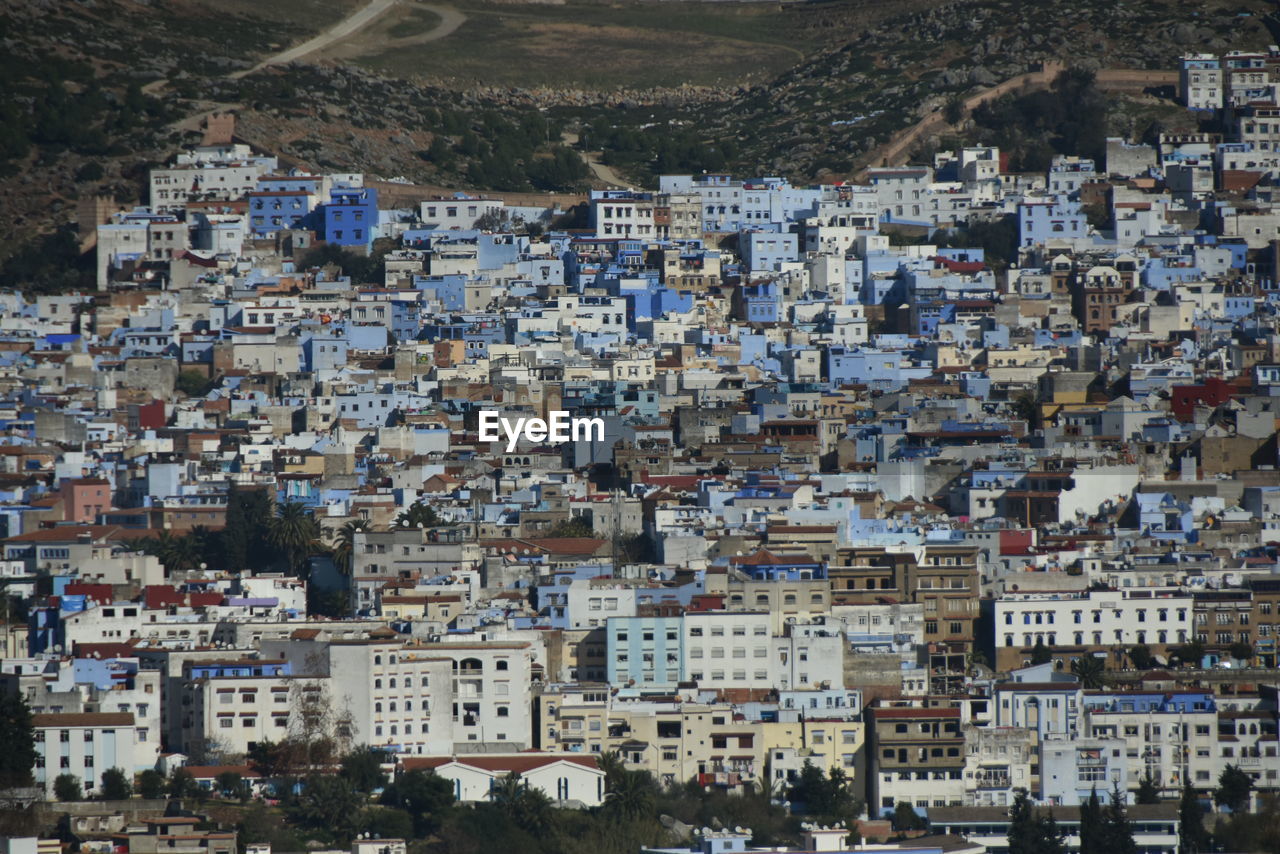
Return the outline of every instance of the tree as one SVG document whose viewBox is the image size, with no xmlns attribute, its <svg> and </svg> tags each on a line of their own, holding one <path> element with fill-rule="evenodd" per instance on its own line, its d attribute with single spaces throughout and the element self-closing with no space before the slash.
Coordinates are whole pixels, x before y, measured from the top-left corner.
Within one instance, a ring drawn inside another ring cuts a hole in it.
<svg viewBox="0 0 1280 854">
<path fill-rule="evenodd" d="M 1125 808 L 1125 796 L 1117 782 L 1113 787 L 1109 803 L 1104 813 L 1104 820 L 1101 850 L 1111 854 L 1137 854 L 1137 848 L 1133 835 L 1133 829 Z"/>
<path fill-rule="evenodd" d="M 272 500 L 265 489 L 234 486 L 229 490 L 226 517 L 226 525 L 220 533 L 220 555 L 223 568 L 233 572 L 263 567 L 269 557 L 271 543 L 267 539 L 267 526 L 273 514 Z"/>
<path fill-rule="evenodd" d="M 1008 832 L 1009 854 L 1066 854 L 1065 835 L 1059 830 L 1054 816 L 1051 810 L 1037 811 L 1033 807 L 1025 789 L 1019 789 L 1015 795 L 1015 799 L 1010 811 L 1010 823 Z"/>
<path fill-rule="evenodd" d="M 357 791 L 367 794 L 385 786 L 387 778 L 381 767 L 386 758 L 384 752 L 368 746 L 360 746 L 341 759 L 341 775 L 351 782 Z"/>
<path fill-rule="evenodd" d="M 594 537 L 595 533 L 591 526 L 579 516 L 569 520 L 559 522 L 546 532 L 543 536 L 551 538 L 571 538 Z"/>
<path fill-rule="evenodd" d="M 1159 803 L 1159 796 L 1160 790 L 1149 771 L 1140 779 L 1138 789 L 1135 795 L 1135 804 L 1149 805 Z"/>
<path fill-rule="evenodd" d="M 296 574 L 300 568 L 301 560 L 315 547 L 319 537 L 319 527 L 314 517 L 305 505 L 292 501 L 285 501 L 276 505 L 275 511 L 267 526 L 267 536 L 270 542 L 284 552 L 288 566 Z"/>
<path fill-rule="evenodd" d="M 80 801 L 82 794 L 82 790 L 79 778 L 69 773 L 57 775 L 54 782 L 54 794 L 59 801 L 68 802 Z"/>
<path fill-rule="evenodd" d="M 1131 662 L 1136 669 L 1141 670 L 1148 670 L 1154 665 L 1154 659 L 1149 647 L 1145 644 L 1138 644 L 1130 649 L 1128 653 Z"/>
<path fill-rule="evenodd" d="M 1237 766 L 1228 764 L 1219 776 L 1219 785 L 1214 794 L 1214 802 L 1221 807 L 1225 807 L 1234 814 L 1245 809 L 1248 805 L 1253 784 L 1252 778 Z"/>
<path fill-rule="evenodd" d="M 1032 805 L 1026 790 L 1018 789 L 1009 813 L 1009 824 L 1007 835 L 1009 854 L 1034 854 L 1036 842 L 1036 831 L 1035 818 Z"/>
<path fill-rule="evenodd" d="M 1031 661 L 1032 665 L 1039 665 L 1047 663 L 1052 660 L 1052 650 L 1041 639 L 1037 641 L 1031 652 Z"/>
<path fill-rule="evenodd" d="M 1052 808 L 1036 816 L 1036 854 L 1067 854 L 1066 835 L 1059 829 Z"/>
<path fill-rule="evenodd" d="M 1219 816 L 1213 825 L 1212 840 L 1212 849 L 1235 852 L 1267 852 L 1273 854 L 1280 851 L 1280 799 L 1268 797 L 1260 800 L 1257 811 L 1247 811 L 1225 816 Z"/>
<path fill-rule="evenodd" d="M 544 834 L 549 830 L 551 821 L 551 802 L 541 790 L 530 788 L 519 773 L 510 772 L 501 779 L 489 793 L 490 800 L 496 806 L 521 829 L 536 836 Z"/>
<path fill-rule="evenodd" d="M 1013 406 L 1014 412 L 1018 418 L 1027 422 L 1029 426 L 1034 426 L 1039 410 L 1039 405 L 1035 397 L 1029 393 L 1023 393 L 1013 401 Z"/>
<path fill-rule="evenodd" d="M 816 766 L 807 760 L 787 796 L 795 809 L 823 824 L 843 822 L 849 827 L 862 811 L 863 805 L 842 769 L 836 768 L 825 774 Z"/>
<path fill-rule="evenodd" d="M 423 527 L 429 528 L 440 524 L 441 520 L 435 510 L 429 505 L 421 501 L 417 501 L 400 513 L 395 520 L 394 527 L 408 527 L 412 528 Z"/>
<path fill-rule="evenodd" d="M 609 814 L 629 820 L 633 820 L 651 813 L 656 792 L 653 778 L 645 771 L 624 771 L 621 777 L 616 780 L 606 795 L 605 809 Z"/>
<path fill-rule="evenodd" d="M 1105 662 L 1095 655 L 1085 654 L 1072 661 L 1071 666 L 1071 671 L 1080 681 L 1083 687 L 1087 689 L 1099 689 L 1105 684 Z"/>
<path fill-rule="evenodd" d="M 348 779 L 337 775 L 314 774 L 307 777 L 297 803 L 291 812 L 296 820 L 310 828 L 324 828 L 331 831 L 341 840 L 349 842 L 360 829 L 365 798 L 354 787 Z"/>
<path fill-rule="evenodd" d="M 906 831 L 923 830 L 927 826 L 924 818 L 920 816 L 908 801 L 897 801 L 895 807 L 892 819 L 892 827 L 898 831 Z"/>
<path fill-rule="evenodd" d="M 944 107 L 944 118 L 950 124 L 957 124 L 965 118 L 965 110 L 963 100 L 964 99 L 957 95 L 948 99 Z"/>
<path fill-rule="evenodd" d="M 402 774 L 384 789 L 381 800 L 383 804 L 403 808 L 412 816 L 416 833 L 420 836 L 430 835 L 439 829 L 441 817 L 454 802 L 453 787 L 448 780 L 432 772 L 420 769 L 413 769 Z"/>
<path fill-rule="evenodd" d="M 1080 848 L 1081 852 L 1090 851 L 1102 851 L 1104 819 L 1103 809 L 1095 786 L 1092 790 L 1089 799 L 1080 805 Z"/>
<path fill-rule="evenodd" d="M 376 838 L 388 839 L 390 838 L 413 839 L 415 835 L 415 825 L 412 816 L 406 811 L 401 809 L 382 807 L 375 807 L 364 810 L 362 830 Z"/>
<path fill-rule="evenodd" d="M 1203 824 L 1204 809 L 1194 789 L 1188 784 L 1183 786 L 1179 807 L 1179 837 L 1178 854 L 1200 854 L 1209 847 L 1209 835 Z"/>
<path fill-rule="evenodd" d="M 212 388 L 216 385 L 215 381 L 207 377 L 199 370 L 181 370 L 176 379 L 175 388 L 188 397 L 205 397 Z"/>
<path fill-rule="evenodd" d="M 1229 653 L 1233 659 L 1246 662 L 1252 659 L 1253 655 L 1253 647 L 1249 644 L 1245 642 L 1236 642 L 1231 645 L 1229 649 Z"/>
<path fill-rule="evenodd" d="M 427 835 L 439 828 L 439 816 L 453 804 L 453 788 L 449 781 L 432 772 L 420 769 L 415 769 L 404 773 L 384 789 L 382 803 L 405 808 L 413 818 L 418 835 Z"/>
<path fill-rule="evenodd" d="M 31 713 L 24 696 L 17 693 L 7 693 L 0 697 L 0 743 L 5 746 L 0 752 L 0 789 L 29 786 L 33 783 L 32 771 L 37 757 L 34 730 Z"/>
<path fill-rule="evenodd" d="M 300 270 L 335 265 L 356 284 L 372 282 L 381 283 L 384 279 L 386 248 L 377 249 L 368 256 L 359 255 L 335 244 L 328 243 L 311 249 L 296 263 Z"/>
<path fill-rule="evenodd" d="M 605 782 L 606 790 L 611 790 L 620 781 L 627 770 L 620 754 L 616 751 L 605 751 L 597 757 L 598 766 L 605 774 Z"/>
<path fill-rule="evenodd" d="M 357 533 L 370 530 L 371 524 L 367 519 L 358 519 L 346 522 L 337 532 L 334 537 L 335 541 L 332 552 L 333 561 L 338 570 L 348 575 L 351 575 L 354 552 L 354 540 Z"/>
<path fill-rule="evenodd" d="M 273 780 L 286 775 L 290 772 L 288 751 L 289 745 L 283 742 L 274 742 L 268 739 L 264 739 L 254 743 L 247 754 L 249 765 L 260 775 L 264 778 Z"/>
<path fill-rule="evenodd" d="M 1200 667 L 1205 651 L 1204 645 L 1200 642 L 1194 640 L 1171 649 L 1172 656 L 1185 665 L 1192 667 Z"/>
<path fill-rule="evenodd" d="M 198 786 L 192 774 L 184 768 L 178 767 L 172 771 L 169 780 L 169 797 L 176 799 L 191 798 Z"/>
<path fill-rule="evenodd" d="M 122 769 L 113 767 L 106 770 L 101 777 L 100 796 L 102 800 L 127 800 L 130 796 L 132 787 L 129 778 Z"/>
<path fill-rule="evenodd" d="M 237 798 L 243 801 L 249 800 L 249 788 L 239 773 L 232 771 L 225 771 L 218 774 L 215 781 L 219 794 L 225 798 Z"/>
<path fill-rule="evenodd" d="M 153 769 L 147 769 L 139 774 L 135 783 L 138 796 L 145 799 L 158 799 L 164 796 L 165 778 L 161 773 Z"/>
</svg>

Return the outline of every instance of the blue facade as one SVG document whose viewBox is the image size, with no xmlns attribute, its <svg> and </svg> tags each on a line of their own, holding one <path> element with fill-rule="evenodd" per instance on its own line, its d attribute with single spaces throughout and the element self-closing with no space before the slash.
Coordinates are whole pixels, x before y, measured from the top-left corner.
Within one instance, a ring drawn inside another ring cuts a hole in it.
<svg viewBox="0 0 1280 854">
<path fill-rule="evenodd" d="M 1054 240 L 1085 238 L 1088 234 L 1087 220 L 1080 202 L 1060 199 L 1046 199 L 1018 204 L 1019 240 L 1021 246 L 1028 246 Z"/>
<path fill-rule="evenodd" d="M 756 285 L 748 285 L 742 289 L 743 310 L 744 320 L 748 322 L 775 323 L 781 319 L 781 297 L 777 284 L 772 282 L 766 282 Z"/>
<path fill-rule="evenodd" d="M 612 617 L 608 619 L 606 629 L 607 678 L 611 684 L 639 688 L 673 688 L 680 679 L 683 663 L 683 621 L 681 617 L 655 617 Z"/>
<path fill-rule="evenodd" d="M 799 247 L 798 236 L 793 233 L 769 232 L 750 232 L 740 235 L 740 245 L 743 262 L 750 271 L 771 271 L 779 269 L 783 263 L 799 260 Z"/>
<path fill-rule="evenodd" d="M 304 339 L 301 346 L 304 370 L 311 371 L 334 370 L 345 366 L 347 362 L 348 341 L 342 337 L 323 335 L 312 335 Z"/>
<path fill-rule="evenodd" d="M 266 238 L 281 230 L 308 227 L 311 222 L 312 204 L 312 195 L 306 192 L 294 190 L 283 190 L 275 191 L 262 190 L 248 194 L 249 217 L 251 235 L 255 238 Z"/>
<path fill-rule="evenodd" d="M 377 192 L 375 188 L 332 189 L 329 203 L 322 206 L 323 240 L 341 246 L 372 246 L 378 219 L 377 206 Z"/>
</svg>

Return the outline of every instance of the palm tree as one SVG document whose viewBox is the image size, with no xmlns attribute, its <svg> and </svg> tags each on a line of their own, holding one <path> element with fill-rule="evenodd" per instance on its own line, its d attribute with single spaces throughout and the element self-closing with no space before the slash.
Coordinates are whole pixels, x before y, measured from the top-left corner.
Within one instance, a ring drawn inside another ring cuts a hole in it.
<svg viewBox="0 0 1280 854">
<path fill-rule="evenodd" d="M 520 827 L 529 833 L 537 835 L 549 831 L 551 816 L 551 801 L 542 790 L 528 788 L 525 780 L 516 772 L 509 772 L 487 793 L 490 800 Z"/>
<path fill-rule="evenodd" d="M 1071 671 L 1080 681 L 1083 687 L 1087 689 L 1099 689 L 1105 684 L 1105 661 L 1093 655 L 1083 655 L 1071 662 Z"/>
<path fill-rule="evenodd" d="M 158 558 L 163 565 L 168 568 L 168 558 L 172 551 L 174 538 L 169 530 L 162 530 L 154 536 L 139 541 L 138 546 L 140 551 Z"/>
<path fill-rule="evenodd" d="M 196 538 L 191 535 L 173 538 L 169 555 L 171 563 L 166 563 L 166 567 L 171 570 L 189 570 L 197 568 L 200 564 L 205 553 Z"/>
<path fill-rule="evenodd" d="M 421 501 L 416 501 L 397 516 L 394 523 L 395 527 L 432 527 L 440 523 L 440 518 L 432 507 Z"/>
<path fill-rule="evenodd" d="M 605 781 L 606 789 L 611 791 L 615 785 L 627 772 L 621 755 L 616 751 L 604 751 L 597 758 L 598 767 L 605 773 Z"/>
<path fill-rule="evenodd" d="M 200 563 L 201 551 L 198 545 L 190 536 L 179 537 L 166 530 L 161 530 L 156 535 L 141 542 L 141 551 L 156 556 L 167 571 L 194 569 Z"/>
<path fill-rule="evenodd" d="M 371 523 L 366 519 L 357 519 L 346 522 L 334 535 L 335 541 L 332 552 L 332 559 L 339 570 L 349 575 L 352 570 L 352 563 L 354 552 L 354 541 L 356 533 L 371 530 Z"/>
<path fill-rule="evenodd" d="M 522 776 L 515 772 L 510 772 L 501 778 L 488 792 L 488 797 L 492 803 L 506 810 L 510 809 L 518 801 L 525 786 Z"/>
<path fill-rule="evenodd" d="M 314 549 L 319 538 L 319 525 L 306 506 L 298 502 L 286 501 L 277 503 L 273 517 L 269 521 L 267 527 L 267 535 L 270 542 L 284 552 L 291 571 L 297 573 L 301 559 Z"/>
<path fill-rule="evenodd" d="M 525 786 L 517 803 L 517 808 L 513 818 L 517 825 L 534 836 L 544 836 L 552 831 L 552 821 L 553 815 L 551 799 L 540 789 L 535 789 Z"/>
<path fill-rule="evenodd" d="M 624 819 L 634 819 L 652 812 L 654 799 L 654 787 L 652 779 L 646 771 L 627 771 L 619 778 L 606 796 L 606 810 Z"/>
</svg>

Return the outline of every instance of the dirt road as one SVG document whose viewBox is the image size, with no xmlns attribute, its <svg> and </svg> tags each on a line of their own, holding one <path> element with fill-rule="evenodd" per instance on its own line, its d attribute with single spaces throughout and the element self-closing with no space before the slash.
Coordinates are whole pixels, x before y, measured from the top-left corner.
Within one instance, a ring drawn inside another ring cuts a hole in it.
<svg viewBox="0 0 1280 854">
<path fill-rule="evenodd" d="M 593 152 L 580 152 L 584 161 L 596 179 L 612 189 L 624 189 L 632 186 L 624 178 L 609 166 L 600 161 L 602 152 L 595 151 Z M 561 140 L 565 145 L 572 147 L 579 142 L 579 135 L 571 131 L 562 131 Z"/>
<path fill-rule="evenodd" d="M 238 71 L 228 75 L 232 79 L 239 79 L 271 65 L 288 63 L 323 49 L 355 33 L 391 9 L 399 0 L 371 0 L 368 4 L 358 10 L 351 15 L 309 40 L 265 59 L 249 69 Z"/>
</svg>

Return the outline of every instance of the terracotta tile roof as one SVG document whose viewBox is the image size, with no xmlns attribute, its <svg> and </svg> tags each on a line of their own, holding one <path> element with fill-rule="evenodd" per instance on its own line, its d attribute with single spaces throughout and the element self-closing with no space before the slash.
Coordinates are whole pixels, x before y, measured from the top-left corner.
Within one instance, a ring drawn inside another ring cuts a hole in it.
<svg viewBox="0 0 1280 854">
<path fill-rule="evenodd" d="M 544 754 L 528 753 L 524 754 L 503 756 L 495 755 L 472 755 L 461 757 L 444 756 L 428 757 L 408 757 L 401 761 L 405 770 L 422 769 L 437 769 L 451 763 L 459 764 L 494 773 L 503 774 L 512 772 L 524 774 L 537 769 L 560 762 L 568 762 L 593 770 L 599 770 L 598 762 L 594 756 L 559 754 Z"/>
<path fill-rule="evenodd" d="M 58 713 L 56 714 L 36 714 L 32 716 L 33 727 L 40 728 L 104 726 L 133 726 L 135 721 L 133 713 Z"/>
</svg>

